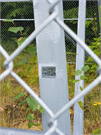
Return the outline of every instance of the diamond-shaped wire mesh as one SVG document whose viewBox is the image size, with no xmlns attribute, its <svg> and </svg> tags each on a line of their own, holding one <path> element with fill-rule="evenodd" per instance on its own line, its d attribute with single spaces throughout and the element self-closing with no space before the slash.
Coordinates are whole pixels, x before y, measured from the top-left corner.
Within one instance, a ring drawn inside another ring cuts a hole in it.
<svg viewBox="0 0 101 135">
<path fill-rule="evenodd" d="M 28 18 L 33 19 L 33 10 L 31 7 L 31 3 L 29 2 L 27 2 L 27 6 L 25 3 L 17 3 L 13 4 L 13 5 L 9 3 L 8 5 L 5 3 L 3 3 L 1 7 L 5 8 L 1 10 L 4 11 L 7 5 L 7 9 L 8 7 L 7 11 L 3 12 L 2 11 L 2 15 L 1 13 L 3 19 L 12 19 L 16 17 L 18 17 L 15 19 L 19 19 L 19 18 L 23 19 Z M 10 35 L 8 31 L 9 27 L 15 26 L 14 25 L 14 24 L 7 22 L 2 22 L 1 37 L 1 44 L 4 49 L 9 53 L 7 54 L 11 54 L 18 48 L 18 44 L 14 41 L 16 40 L 15 37 L 21 38 L 21 35 L 19 34 L 15 34 L 10 32 Z M 78 1 L 74 1 L 74 9 L 75 13 L 73 17 L 71 11 L 72 7 L 70 7 L 70 2 L 68 1 L 64 1 L 64 18 L 68 20 L 64 20 L 65 23 L 76 33 L 77 33 L 77 22 L 78 8 Z M 76 40 L 75 42 L 73 38 L 68 37 L 68 34 L 66 34 L 66 40 L 65 38 L 66 43 L 65 44 L 66 46 L 67 62 L 75 62 L 75 54 L 72 53 L 76 53 Z M 32 32 L 34 29 L 34 25 L 33 21 L 15 21 L 16 26 L 23 26 L 26 31 L 27 31 L 27 35 L 25 36 L 29 36 Z M 94 2 L 87 2 L 87 12 L 86 17 L 89 18 L 94 18 L 95 8 Z M 92 31 L 92 25 L 94 26 L 95 25 L 95 21 L 94 23 L 89 26 L 90 31 L 91 29 L 92 35 L 89 35 L 88 31 L 87 33 L 88 28 L 86 31 L 86 43 L 89 45 L 92 38 L 96 37 L 96 33 Z M 23 59 L 23 58 L 29 60 L 31 57 L 29 53 L 24 50 L 23 50 L 20 58 Z M 55 129 L 57 133 L 62 133 L 55 127 L 57 126 L 56 123 L 53 123 L 53 129 L 52 133 Z M 96 85 L 100 82 L 101 76 L 101 75 L 100 75 L 95 82 L 95 86 Z M 30 12 L 31 9 L 32 13 L 29 17 L 28 15 L 30 14 L 26 14 L 26 9 Z M 8 10 L 11 9 L 11 6 L 13 11 L 15 8 L 15 11 L 13 12 L 10 11 L 8 15 Z M 65 14 L 66 9 L 68 9 L 69 15 L 66 16 L 66 12 Z M 11 73 L 13 77 L 14 77 L 14 75 L 17 80 L 16 76 L 13 71 L 12 73 Z M 21 9 L 23 9 L 23 14 L 20 14 Z M 53 118 L 58 116 L 59 114 L 56 116 L 55 116 L 51 113 L 49 114 L 53 115 Z M 88 88 L 84 90 L 86 91 L 87 89 L 87 93 L 90 89 Z M 92 5 L 94 9 L 92 11 L 91 9 Z M 35 41 L 33 41 L 33 44 L 35 44 Z M 100 63 L 98 59 L 97 58 L 98 63 Z M 69 105 L 70 106 L 68 103 L 67 107 L 67 109 Z M 21 80 L 18 82 L 21 83 Z M 65 111 L 64 109 L 62 113 Z M 18 14 L 18 15 L 15 14 L 19 13 Z M 7 14 L 7 16 L 4 15 Z M 69 17 L 70 19 L 70 20 L 68 19 Z M 40 102 L 42 102 L 41 99 Z M 30 7 L 30 11 L 29 9 Z M 91 16 L 90 14 L 91 12 Z M 74 19 L 75 18 L 77 19 Z M 3 52 L 2 53 L 3 55 Z M 70 53 L 72 54 L 69 54 Z M 26 55 L 27 54 L 29 55 Z M 94 85 L 93 86 L 94 88 Z"/>
<path fill-rule="evenodd" d="M 1 3 L 1 8 L 2 6 L 1 11 L 1 18 L 4 19 L 33 19 L 33 7 L 32 2 L 5 2 Z"/>
<path fill-rule="evenodd" d="M 33 7 L 31 2 L 13 2 L 15 3 L 9 2 L 8 3 L 4 2 L 6 3 L 1 3 L 1 19 L 17 19 L 14 21 L 17 28 L 18 27 L 20 26 L 24 27 L 24 31 L 27 31 L 26 37 L 31 34 L 34 29 L 34 20 L 33 21 L 29 20 L 23 21 L 25 20 L 18 20 L 21 19 L 34 19 L 33 13 Z M 1 25 L 2 25 L 1 32 L 1 44 L 8 52 L 10 55 L 18 46 L 14 39 L 16 37 L 20 38 L 21 35 L 18 32 L 18 35 L 8 31 L 8 30 L 10 27 L 14 27 L 14 24 L 10 22 L 3 22 L 2 20 Z M 64 22 L 76 33 L 77 33 L 78 7 L 79 2 L 77 1 L 63 1 L 64 17 Z M 66 50 L 67 62 L 72 64 L 72 63 L 76 61 L 76 54 L 75 56 L 76 50 L 76 42 L 67 34 L 65 34 L 65 42 Z M 88 27 L 86 24 L 85 42 L 89 45 L 93 38 L 97 36 L 96 30 L 92 30 L 93 26 L 96 29 L 96 20 L 94 20 Z M 95 1 L 87 1 L 86 10 L 86 18 L 87 18 L 86 22 L 90 22 L 92 18 L 96 18 L 95 14 L 96 12 L 96 5 Z M 27 57 L 24 53 L 23 58 L 28 59 L 29 59 L 27 54 Z M 87 56 L 86 54 L 86 58 L 87 60 Z"/>
</svg>

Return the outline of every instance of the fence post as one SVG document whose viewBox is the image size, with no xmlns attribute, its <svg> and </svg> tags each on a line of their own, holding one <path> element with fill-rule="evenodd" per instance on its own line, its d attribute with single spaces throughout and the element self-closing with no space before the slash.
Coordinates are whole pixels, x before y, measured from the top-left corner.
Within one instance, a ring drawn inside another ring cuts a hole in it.
<svg viewBox="0 0 101 135">
<path fill-rule="evenodd" d="M 85 23 L 86 7 L 86 0 L 79 0 L 79 7 L 78 22 L 78 31 L 77 35 L 85 42 Z M 74 108 L 74 125 L 73 134 L 76 135 L 74 134 L 79 135 L 83 135 L 83 114 L 84 116 L 83 110 L 79 107 L 78 103 L 75 103 Z M 81 69 L 84 65 L 84 53 L 85 53 L 83 48 L 77 43 L 76 58 L 76 71 L 77 69 L 81 70 Z M 81 91 L 78 87 L 78 85 L 82 87 L 83 89 L 84 87 L 84 82 L 83 80 L 78 84 L 77 82 L 75 85 L 75 90 L 76 94 L 80 93 Z M 85 102 L 84 101 L 84 97 L 82 97 L 79 101 Z M 78 80 L 80 78 L 77 76 L 74 78 Z"/>
<path fill-rule="evenodd" d="M 65 45 L 64 36 L 64 32 L 54 21 L 52 22 L 36 37 L 37 48 L 38 64 L 39 75 L 40 93 L 41 99 L 49 106 L 51 110 L 55 113 L 69 101 L 68 90 L 67 78 L 66 63 Z M 35 24 L 35 28 L 37 28 L 49 15 L 49 6 L 50 8 L 49 2 L 48 4 L 46 0 L 35 0 L 33 1 Z M 69 111 L 68 109 L 62 116 L 58 118 L 58 128 L 66 134 L 71 134 L 70 120 L 70 116 Z M 48 123 L 50 118 L 46 112 L 44 112 L 44 115 L 42 115 L 43 130 L 44 132 L 48 130 L 49 128 L 47 124 Z M 63 16 L 62 1 L 56 6 L 56 10 L 59 12 L 59 16 L 63 21 Z"/>
</svg>

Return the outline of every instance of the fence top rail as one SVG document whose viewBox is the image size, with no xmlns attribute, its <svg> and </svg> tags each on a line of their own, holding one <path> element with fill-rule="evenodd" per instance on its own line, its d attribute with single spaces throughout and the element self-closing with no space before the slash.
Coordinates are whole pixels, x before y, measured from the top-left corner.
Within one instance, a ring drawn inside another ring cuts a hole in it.
<svg viewBox="0 0 101 135">
<path fill-rule="evenodd" d="M 0 127 L 0 135 L 43 135 L 44 134 L 43 131 L 36 131 L 32 130 L 20 129 L 10 128 Z"/>
</svg>

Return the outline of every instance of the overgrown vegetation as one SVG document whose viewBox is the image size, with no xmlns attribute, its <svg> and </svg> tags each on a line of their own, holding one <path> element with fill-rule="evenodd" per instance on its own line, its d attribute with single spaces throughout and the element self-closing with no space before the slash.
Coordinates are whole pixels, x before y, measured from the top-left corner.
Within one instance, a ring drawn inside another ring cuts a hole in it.
<svg viewBox="0 0 101 135">
<path fill-rule="evenodd" d="M 41 112 L 42 114 L 43 110 L 33 98 L 10 76 L 6 77 L 1 83 L 1 98 L 2 96 L 1 103 L 2 110 L 1 117 L 1 126 L 6 127 L 10 127 L 26 129 L 28 128 L 36 130 L 42 130 Z M 14 60 L 14 70 L 40 97 L 39 87 L 38 68 L 37 64 L 37 60 L 36 47 L 35 42 L 33 42 Z M 93 132 L 93 131 L 98 129 L 99 131 L 100 125 L 100 96 L 99 98 L 100 92 L 100 86 L 95 87 L 90 93 L 85 96 L 84 101 L 85 105 L 83 106 L 81 102 L 79 102 L 80 107 L 84 110 L 84 134 L 94 133 L 96 133 L 100 132 L 98 131 Z M 26 26 L 26 28 L 20 27 L 23 26 L 24 21 L 16 24 L 13 20 L 6 20 L 6 24 L 5 22 L 3 22 L 2 31 L 2 46 L 7 49 L 8 53 L 10 50 L 12 45 L 13 48 L 12 52 L 13 51 L 24 41 L 32 31 L 34 26 L 30 25 Z M 81 80 L 82 80 L 85 79 L 85 83 L 85 87 L 97 77 L 95 73 L 97 66 L 94 62 L 90 66 L 90 70 L 86 72 L 86 79 L 85 78 L 85 76 L 82 76 L 80 71 L 75 71 L 75 65 L 68 65 L 68 77 L 69 97 L 71 100 L 74 96 L 74 88 L 73 81 L 75 77 L 75 75 L 79 75 Z M 22 9 L 23 5 L 18 6 L 19 3 L 11 4 L 13 3 L 3 3 L 2 7 L 2 15 L 7 18 L 14 18 L 18 17 L 21 18 L 25 17 L 30 14 L 30 12 L 29 8 L 31 7 L 29 3 L 23 8 Z M 100 54 L 100 38 L 97 34 L 96 19 L 94 19 L 90 21 L 86 21 L 87 34 L 87 38 L 86 42 L 95 53 L 99 56 Z M 71 16 L 75 18 L 77 17 L 78 11 L 78 5 L 76 2 L 76 7 L 72 8 L 73 6 L 71 1 L 70 5 L 70 9 L 67 11 L 65 6 L 64 9 L 64 17 L 67 18 Z M 66 24 L 76 28 L 72 31 L 77 31 L 77 21 L 65 21 Z M 10 32 L 12 39 L 11 39 L 13 44 L 9 46 L 11 42 L 6 38 L 5 31 L 7 31 L 8 28 L 8 30 L 7 35 Z M 72 106 L 70 110 L 71 116 L 71 122 L 73 126 L 73 115 L 74 111 Z M 67 40 L 67 43 L 69 47 L 70 52 L 73 52 L 74 47 L 71 47 L 71 43 Z M 26 53 L 26 55 L 30 56 L 29 60 L 25 59 L 22 58 L 24 53 Z M 1 68 L 3 63 L 4 59 L 2 56 L 1 61 Z M 90 56 L 87 62 L 91 62 L 93 61 Z M 87 11 L 90 15 L 90 11 L 88 7 Z M 9 8 L 6 12 L 5 7 Z M 31 102 L 33 102 L 34 106 L 32 106 Z M 93 3 L 91 3 L 91 8 L 93 5 Z M 17 5 L 18 8 L 14 9 Z M 7 23 L 10 24 L 7 26 L 6 27 Z M 1 69 L 1 72 L 3 72 L 3 69 Z M 7 27 L 10 25 L 11 27 Z M 91 39 L 92 37 L 92 40 L 88 40 Z M 82 88 L 79 89 L 83 90 Z M 82 71 L 84 71 L 83 68 Z"/>
<path fill-rule="evenodd" d="M 1 103 L 2 106 L 1 107 L 5 110 L 1 113 L 2 115 L 1 126 L 8 127 L 27 129 L 28 127 L 28 122 L 31 120 L 30 113 L 33 118 L 34 116 L 37 117 L 33 120 L 32 121 L 36 124 L 40 124 L 37 126 L 33 126 L 29 129 L 40 130 L 42 130 L 42 123 L 40 126 L 41 120 L 41 114 L 42 113 L 38 112 L 38 107 L 34 113 L 32 110 L 27 109 L 30 107 L 26 103 L 19 106 L 18 105 L 25 100 L 26 100 L 26 98 L 30 96 L 17 82 L 15 79 L 9 76 L 8 77 L 4 79 L 1 83 L 1 98 L 2 96 Z M 100 105 L 94 105 L 95 103 L 95 101 L 100 102 L 100 96 L 99 98 L 100 92 L 100 86 L 98 86 L 95 88 L 89 93 L 85 96 L 84 107 L 84 133 L 87 134 L 92 133 L 92 131 L 98 129 L 100 126 Z M 32 64 L 27 63 L 21 64 L 23 65 L 18 65 L 17 60 L 18 62 L 18 58 L 17 57 L 14 61 L 14 70 L 30 87 L 36 92 L 39 97 L 40 95 L 39 89 L 38 74 L 38 68 L 37 64 L 35 64 L 32 70 L 31 69 L 27 75 L 26 73 L 28 69 L 28 67 Z M 73 81 L 75 78 L 75 65 L 68 65 L 68 77 L 69 99 L 71 100 L 74 96 L 74 85 Z M 96 74 L 94 75 L 89 71 L 85 74 L 87 77 L 87 79 L 85 81 L 85 87 L 96 78 Z M 73 113 L 74 115 L 73 105 L 71 108 L 71 119 L 72 129 L 73 127 Z M 21 93 L 25 93 L 22 97 L 15 100 L 13 99 Z M 2 57 L 2 65 L 4 60 Z M 3 72 L 3 69 L 0 70 Z M 28 111 L 29 110 L 29 112 L 25 112 Z M 27 120 L 26 118 L 27 116 Z"/>
</svg>

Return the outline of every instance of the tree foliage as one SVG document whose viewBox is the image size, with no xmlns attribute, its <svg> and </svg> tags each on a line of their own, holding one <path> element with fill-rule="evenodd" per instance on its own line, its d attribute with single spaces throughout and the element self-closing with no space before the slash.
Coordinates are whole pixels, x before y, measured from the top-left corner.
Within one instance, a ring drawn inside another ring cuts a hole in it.
<svg viewBox="0 0 101 135">
<path fill-rule="evenodd" d="M 1 4 L 1 18 L 4 19 L 32 19 L 34 18 L 33 11 L 33 4 L 30 2 L 4 2 L 2 3 Z M 8 32 L 8 28 L 10 27 L 14 27 L 14 25 L 12 23 L 8 22 L 9 23 L 2 22 L 2 27 L 1 31 L 2 39 L 1 44 L 2 42 L 3 47 L 7 48 L 8 47 L 4 44 L 7 44 L 9 49 L 12 48 L 16 48 L 17 46 L 17 45 L 14 39 L 15 37 L 19 38 L 22 36 L 18 34 L 20 33 L 15 34 L 15 33 Z M 64 1 L 63 4 L 64 14 L 64 18 L 78 18 L 78 8 L 79 2 L 77 1 Z M 16 21 L 15 23 L 17 27 L 21 27 L 20 26 L 24 27 L 24 33 L 23 33 L 25 37 L 26 37 L 31 34 L 34 29 L 34 21 L 32 24 L 32 21 Z M 86 42 L 89 46 L 89 44 L 94 37 L 95 35 L 94 31 L 92 29 L 94 23 L 90 23 L 92 22 L 88 20 L 87 22 L 86 20 Z M 90 9 L 94 9 L 94 3 L 92 2 L 87 2 L 86 15 L 87 19 L 88 17 L 92 18 L 94 13 L 94 10 L 91 11 Z M 76 20 L 70 20 L 65 22 L 75 33 L 77 33 L 77 25 L 78 21 Z M 66 38 L 66 44 L 67 50 L 69 50 L 71 52 L 75 52 L 76 47 Z M 13 46 L 11 47 L 9 47 L 9 43 L 10 44 Z M 12 42 L 10 43 L 9 38 Z M 12 44 L 13 41 L 13 45 Z"/>
</svg>

